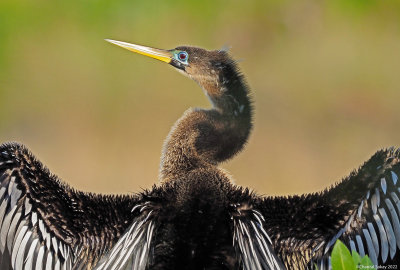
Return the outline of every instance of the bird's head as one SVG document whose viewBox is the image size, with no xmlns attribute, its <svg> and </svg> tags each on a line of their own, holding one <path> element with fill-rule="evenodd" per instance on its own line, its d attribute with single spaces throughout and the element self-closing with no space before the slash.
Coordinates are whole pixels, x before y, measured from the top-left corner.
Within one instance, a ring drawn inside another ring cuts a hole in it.
<svg viewBox="0 0 400 270">
<path fill-rule="evenodd" d="M 225 89 L 223 85 L 232 79 L 230 75 L 236 71 L 236 66 L 234 61 L 229 56 L 225 50 L 219 50 L 209 51 L 201 48 L 188 46 L 180 46 L 174 49 L 168 50 L 158 49 L 150 47 L 112 40 L 107 39 L 107 41 L 121 47 L 129 50 L 161 61 L 169 64 L 185 75 L 191 78 L 201 86 L 211 98 L 221 96 Z"/>
</svg>

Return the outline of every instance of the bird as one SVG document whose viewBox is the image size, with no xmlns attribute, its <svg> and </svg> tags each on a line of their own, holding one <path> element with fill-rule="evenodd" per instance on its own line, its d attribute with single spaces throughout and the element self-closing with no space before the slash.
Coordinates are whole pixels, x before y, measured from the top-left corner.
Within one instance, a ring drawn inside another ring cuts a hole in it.
<svg viewBox="0 0 400 270">
<path fill-rule="evenodd" d="M 232 158 L 243 150 L 253 126 L 253 104 L 249 87 L 236 62 L 227 50 L 208 50 L 191 46 L 179 46 L 169 51 L 115 40 L 106 40 L 115 45 L 168 64 L 197 83 L 211 102 L 211 108 L 191 108 L 173 125 L 163 145 L 159 181 L 151 188 L 130 195 L 104 195 L 79 191 L 71 187 L 54 174 L 22 144 L 11 142 L 0 145 L 0 270 L 40 269 L 91 270 L 140 270 L 153 269 L 234 270 L 332 269 L 331 255 L 335 242 L 340 239 L 347 247 L 363 256 L 367 254 L 375 265 L 398 265 L 400 261 L 400 150 L 393 148 L 379 150 L 371 158 L 340 181 L 320 192 L 287 196 L 262 196 L 248 188 L 235 185 L 228 172 L 220 168 L 221 163 Z"/>
</svg>

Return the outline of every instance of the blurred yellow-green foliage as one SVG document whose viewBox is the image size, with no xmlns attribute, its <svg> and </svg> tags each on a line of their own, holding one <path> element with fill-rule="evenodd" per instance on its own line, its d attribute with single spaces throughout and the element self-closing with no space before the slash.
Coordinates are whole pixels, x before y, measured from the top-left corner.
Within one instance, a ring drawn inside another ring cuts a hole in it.
<svg viewBox="0 0 400 270">
<path fill-rule="evenodd" d="M 157 182 L 159 158 L 163 141 L 174 121 L 190 106 L 210 106 L 198 86 L 165 64 L 126 51 L 102 41 L 109 38 L 168 49 L 189 44 L 216 50 L 226 44 L 232 46 L 231 52 L 238 61 L 253 91 L 256 109 L 254 131 L 245 151 L 222 166 L 231 172 L 238 184 L 248 186 L 263 194 L 289 194 L 318 191 L 339 180 L 357 167 L 379 148 L 400 144 L 400 0 L 340 0 L 332 1 L 310 0 L 183 1 L 84 0 L 78 1 L 44 0 L 0 0 L 0 140 L 23 142 L 57 175 L 78 189 L 109 193 L 138 191 Z"/>
</svg>

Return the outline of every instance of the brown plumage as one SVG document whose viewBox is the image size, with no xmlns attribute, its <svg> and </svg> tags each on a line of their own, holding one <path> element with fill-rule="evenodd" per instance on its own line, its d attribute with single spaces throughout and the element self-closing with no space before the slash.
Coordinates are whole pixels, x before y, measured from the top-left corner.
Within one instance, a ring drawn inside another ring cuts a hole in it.
<svg viewBox="0 0 400 270">
<path fill-rule="evenodd" d="M 131 196 L 106 196 L 76 191 L 64 184 L 47 170 L 25 147 L 15 143 L 0 145 L 0 269 L 72 269 L 121 270 L 194 269 L 198 270 L 225 269 L 312 269 L 316 263 L 320 269 L 329 269 L 333 244 L 339 239 L 362 255 L 368 254 L 375 264 L 387 265 L 400 263 L 400 181 L 400 153 L 392 149 L 378 152 L 358 170 L 338 184 L 320 193 L 286 197 L 263 197 L 233 184 L 229 176 L 217 166 L 243 149 L 252 128 L 252 106 L 247 85 L 236 64 L 225 51 L 212 51 L 186 46 L 167 51 L 116 41 L 109 41 L 130 50 L 168 63 L 198 83 L 208 97 L 212 105 L 210 109 L 190 109 L 175 123 L 164 144 L 160 169 L 160 183 L 152 188 Z"/>
<path fill-rule="evenodd" d="M 213 105 L 212 109 L 207 110 L 201 109 L 189 109 L 175 124 L 167 138 L 163 150 L 161 166 L 161 180 L 175 179 L 180 176 L 186 176 L 189 171 L 198 168 L 206 168 L 211 173 L 217 175 L 224 174 L 216 167 L 219 163 L 230 158 L 242 149 L 249 135 L 252 125 L 251 121 L 252 109 L 246 84 L 243 77 L 238 73 L 236 64 L 225 51 L 207 51 L 203 49 L 192 47 L 180 47 L 176 49 L 186 51 L 190 56 L 190 65 L 181 68 L 184 72 L 201 86 Z"/>
</svg>

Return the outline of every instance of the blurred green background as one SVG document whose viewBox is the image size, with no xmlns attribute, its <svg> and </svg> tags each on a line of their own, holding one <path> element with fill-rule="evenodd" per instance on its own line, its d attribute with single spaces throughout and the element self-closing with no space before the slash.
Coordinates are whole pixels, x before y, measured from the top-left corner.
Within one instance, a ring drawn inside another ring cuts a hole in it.
<svg viewBox="0 0 400 270">
<path fill-rule="evenodd" d="M 317 0 L 207 1 L 175 1 L 90 0 L 82 1 L 40 0 L 0 0 L 0 140 L 23 142 L 56 174 L 75 187 L 83 190 L 108 193 L 133 192 L 149 187 L 158 181 L 159 158 L 163 141 L 173 123 L 189 106 L 210 106 L 198 86 L 165 64 L 134 54 L 103 41 L 108 38 L 168 49 L 181 45 L 195 45 L 215 50 L 225 45 L 232 46 L 231 53 L 237 59 L 253 91 L 255 103 L 255 129 L 246 148 L 241 154 L 222 166 L 230 171 L 238 184 L 251 187 L 261 194 L 289 194 L 318 191 L 339 180 L 361 164 L 379 148 L 400 144 L 400 0 L 348 0 L 326 1 Z"/>
</svg>

